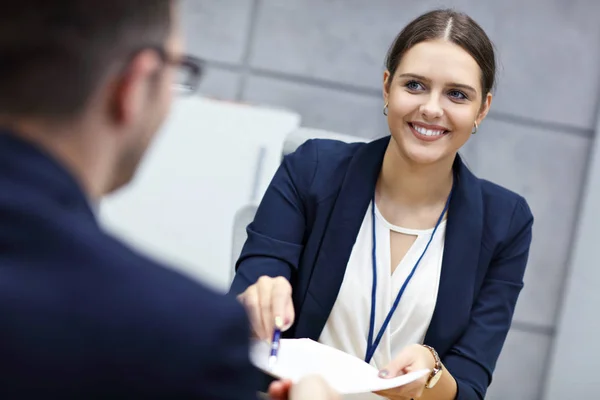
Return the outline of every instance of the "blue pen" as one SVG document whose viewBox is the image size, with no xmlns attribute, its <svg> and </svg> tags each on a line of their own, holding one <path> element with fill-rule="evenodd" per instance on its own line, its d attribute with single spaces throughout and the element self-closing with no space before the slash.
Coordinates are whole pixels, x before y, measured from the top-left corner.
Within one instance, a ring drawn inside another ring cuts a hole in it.
<svg viewBox="0 0 600 400">
<path fill-rule="evenodd" d="M 269 360 L 269 368 L 271 369 L 275 364 L 277 360 L 278 352 L 280 344 L 281 332 L 281 328 L 283 324 L 281 317 L 275 317 L 275 327 L 271 344 L 271 350 Z"/>
</svg>

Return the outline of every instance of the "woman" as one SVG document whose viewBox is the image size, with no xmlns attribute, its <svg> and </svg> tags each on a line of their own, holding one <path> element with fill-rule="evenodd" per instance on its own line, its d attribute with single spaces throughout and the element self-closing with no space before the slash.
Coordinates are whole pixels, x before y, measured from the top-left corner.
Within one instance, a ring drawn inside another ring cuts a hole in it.
<svg viewBox="0 0 600 400">
<path fill-rule="evenodd" d="M 389 50 L 383 82 L 384 111 L 391 135 L 369 143 L 352 144 L 323 140 L 310 140 L 283 161 L 261 202 L 240 257 L 231 290 L 247 307 L 255 334 L 267 340 L 280 319 L 287 337 L 308 337 L 362 358 L 381 370 L 382 377 L 390 377 L 427 367 L 432 374 L 408 385 L 378 394 L 392 399 L 483 399 L 508 331 L 521 287 L 530 246 L 533 216 L 523 197 L 473 175 L 463 163 L 457 152 L 476 131 L 490 109 L 495 76 L 495 57 L 493 47 L 485 32 L 468 16 L 448 10 L 437 10 L 418 17 L 399 34 Z"/>
</svg>

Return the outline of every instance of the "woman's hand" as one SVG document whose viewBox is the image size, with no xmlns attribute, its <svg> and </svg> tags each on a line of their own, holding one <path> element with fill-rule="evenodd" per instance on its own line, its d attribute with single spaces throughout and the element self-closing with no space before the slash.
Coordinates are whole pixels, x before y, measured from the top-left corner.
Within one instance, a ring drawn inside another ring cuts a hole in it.
<svg viewBox="0 0 600 400">
<path fill-rule="evenodd" d="M 435 360 L 430 350 L 420 345 L 416 344 L 405 347 L 393 361 L 380 371 L 380 377 L 385 378 L 392 378 L 422 369 L 427 369 L 432 370 L 435 366 Z M 404 400 L 417 399 L 422 396 L 429 374 L 419 379 L 403 386 L 374 393 L 392 400 Z"/>
<path fill-rule="evenodd" d="M 277 277 L 273 278 L 266 276 L 261 276 L 254 285 L 250 286 L 241 294 L 237 296 L 238 300 L 242 303 L 247 310 L 253 331 L 258 338 L 265 340 L 271 340 L 275 326 L 283 331 L 289 329 L 293 323 L 295 316 L 292 300 L 292 289 L 290 283 L 284 277 Z"/>
<path fill-rule="evenodd" d="M 276 381 L 271 384 L 269 388 L 269 397 L 273 400 L 336 400 L 340 399 L 340 395 L 333 390 L 320 376 L 309 376 L 301 379 L 297 384 L 293 385 L 291 381 L 288 380 Z"/>
</svg>

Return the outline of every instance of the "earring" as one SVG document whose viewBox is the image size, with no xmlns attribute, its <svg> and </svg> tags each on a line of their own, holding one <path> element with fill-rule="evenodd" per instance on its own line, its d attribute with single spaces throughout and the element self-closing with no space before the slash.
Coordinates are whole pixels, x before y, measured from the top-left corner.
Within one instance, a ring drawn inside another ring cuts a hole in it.
<svg viewBox="0 0 600 400">
<path fill-rule="evenodd" d="M 471 132 L 473 135 L 477 133 L 478 129 L 478 125 L 476 121 L 474 123 L 474 130 Z"/>
<path fill-rule="evenodd" d="M 388 114 L 388 103 L 386 102 L 383 109 L 383 113 L 386 117 Z"/>
</svg>

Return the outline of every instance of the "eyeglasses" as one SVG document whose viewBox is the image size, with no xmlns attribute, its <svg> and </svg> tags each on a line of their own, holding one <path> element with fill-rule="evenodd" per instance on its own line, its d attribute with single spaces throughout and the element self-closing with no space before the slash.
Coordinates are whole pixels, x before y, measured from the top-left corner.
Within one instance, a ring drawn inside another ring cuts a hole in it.
<svg viewBox="0 0 600 400">
<path fill-rule="evenodd" d="M 203 74 L 204 66 L 203 62 L 198 58 L 185 55 L 176 60 L 169 60 L 170 63 L 175 65 L 177 69 L 173 85 L 175 92 L 182 95 L 194 95 L 198 89 L 199 83 Z"/>
<path fill-rule="evenodd" d="M 186 55 L 176 57 L 171 55 L 161 46 L 148 46 L 139 49 L 133 54 L 136 54 L 146 49 L 150 49 L 155 51 L 165 63 L 172 65 L 177 68 L 173 84 L 173 88 L 176 93 L 182 95 L 191 95 L 195 94 L 197 90 L 204 71 L 204 62 L 200 59 L 192 56 Z"/>
<path fill-rule="evenodd" d="M 163 60 L 165 62 L 175 66 L 177 69 L 173 85 L 175 92 L 182 95 L 190 95 L 195 94 L 197 90 L 204 71 L 204 63 L 201 59 L 187 55 L 180 56 L 176 58 L 169 55 L 163 48 L 156 48 L 157 51 Z"/>
</svg>

